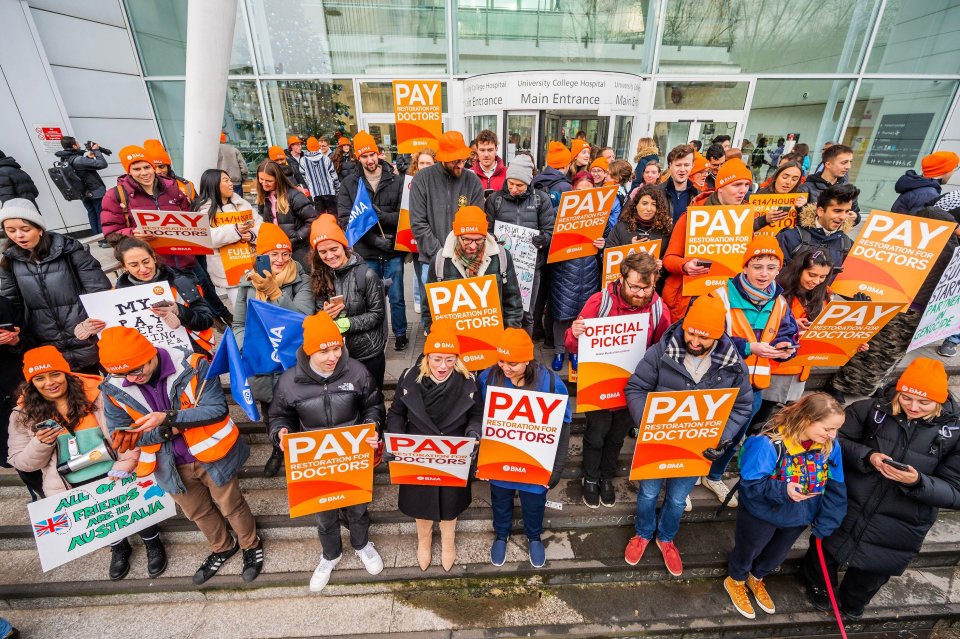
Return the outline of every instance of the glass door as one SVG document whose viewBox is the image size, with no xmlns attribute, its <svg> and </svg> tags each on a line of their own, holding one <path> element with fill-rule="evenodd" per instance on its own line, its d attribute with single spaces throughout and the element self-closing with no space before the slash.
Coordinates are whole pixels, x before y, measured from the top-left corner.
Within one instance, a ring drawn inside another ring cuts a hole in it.
<svg viewBox="0 0 960 639">
<path fill-rule="evenodd" d="M 360 128 L 367 131 L 374 139 L 377 143 L 387 162 L 395 162 L 397 155 L 397 151 L 396 128 L 393 114 L 371 114 L 363 118 Z"/>
<path fill-rule="evenodd" d="M 743 132 L 744 115 L 742 111 L 686 112 L 671 111 L 673 112 L 653 112 L 651 137 L 656 140 L 662 156 L 666 156 L 672 148 L 680 144 L 685 144 L 695 140 L 701 142 L 701 154 L 714 138 L 721 135 L 730 135 L 732 146 L 739 146 Z"/>
<path fill-rule="evenodd" d="M 694 122 L 698 129 L 696 133 L 692 133 L 690 139 L 695 139 L 701 141 L 703 150 L 710 145 L 712 140 L 721 135 L 729 135 L 731 139 L 731 146 L 739 143 L 736 133 L 739 122 L 725 122 L 705 120 Z"/>
<path fill-rule="evenodd" d="M 519 151 L 534 152 L 534 165 L 539 167 L 537 155 L 533 150 L 536 143 L 538 132 L 537 112 L 509 112 L 506 116 L 506 142 L 501 152 L 506 163 L 510 163 Z"/>
</svg>

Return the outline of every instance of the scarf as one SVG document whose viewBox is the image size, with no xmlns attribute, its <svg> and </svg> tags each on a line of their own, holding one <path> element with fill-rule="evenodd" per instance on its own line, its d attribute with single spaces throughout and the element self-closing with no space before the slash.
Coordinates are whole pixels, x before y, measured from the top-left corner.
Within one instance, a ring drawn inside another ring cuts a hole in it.
<svg viewBox="0 0 960 639">
<path fill-rule="evenodd" d="M 291 259 L 279 274 L 274 274 L 274 278 L 277 285 L 281 290 L 286 285 L 291 283 L 298 278 L 297 268 L 297 264 L 295 260 Z M 270 302 L 266 294 L 259 291 L 254 288 L 255 296 L 258 301 Z"/>
<path fill-rule="evenodd" d="M 486 246 L 484 241 L 480 248 L 474 256 L 467 255 L 458 239 L 455 239 L 454 246 L 454 256 L 463 266 L 468 278 L 478 276 L 479 269 L 483 260 Z"/>
<path fill-rule="evenodd" d="M 758 289 L 750 285 L 742 273 L 735 276 L 735 281 L 738 283 L 745 294 L 748 301 L 758 308 L 761 308 L 775 296 L 776 285 L 772 284 L 765 290 Z"/>
<path fill-rule="evenodd" d="M 423 401 L 427 415 L 436 426 L 450 413 L 451 407 L 461 395 L 463 376 L 454 370 L 447 379 L 439 383 L 429 376 L 425 376 L 421 383 Z"/>
</svg>

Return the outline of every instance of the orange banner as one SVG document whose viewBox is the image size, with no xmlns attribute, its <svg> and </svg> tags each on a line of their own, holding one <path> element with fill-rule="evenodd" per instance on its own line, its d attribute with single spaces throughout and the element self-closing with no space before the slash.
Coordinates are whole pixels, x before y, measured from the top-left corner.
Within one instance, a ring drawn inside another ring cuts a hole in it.
<svg viewBox="0 0 960 639">
<path fill-rule="evenodd" d="M 796 227 L 796 204 L 799 198 L 807 199 L 807 194 L 793 193 L 785 194 L 766 194 L 760 195 L 756 194 L 749 196 L 749 204 L 753 209 L 754 219 L 761 217 L 770 211 L 782 207 L 788 207 L 790 210 L 786 218 L 772 223 L 755 232 L 758 235 L 769 235 L 774 236 L 782 230 L 788 228 Z"/>
<path fill-rule="evenodd" d="M 865 302 L 838 300 L 829 303 L 806 331 L 801 336 L 797 356 L 784 364 L 788 366 L 843 366 L 855 355 L 860 344 L 866 343 L 881 329 L 901 311 L 903 306 L 902 302 Z"/>
<path fill-rule="evenodd" d="M 240 283 L 244 274 L 249 270 L 253 269 L 256 255 L 253 245 L 247 242 L 241 241 L 236 243 L 222 246 L 219 250 L 219 256 L 223 265 L 226 281 L 229 286 L 235 286 Z M 220 211 L 216 213 L 213 223 L 213 227 L 241 224 L 253 221 L 253 211 L 249 209 L 244 211 L 232 212 Z"/>
<path fill-rule="evenodd" d="M 183 255 L 212 254 L 213 250 L 209 230 L 210 226 L 208 216 L 204 213 L 176 211 L 144 210 L 135 210 L 131 212 L 137 226 L 155 237 L 150 243 L 156 253 L 166 255 Z"/>
<path fill-rule="evenodd" d="M 709 472 L 712 463 L 701 455 L 706 448 L 715 448 L 719 441 L 736 399 L 739 389 L 720 389 L 667 392 L 652 392 L 648 394 L 636 442 L 629 480 L 702 476 Z"/>
<path fill-rule="evenodd" d="M 857 293 L 864 293 L 874 301 L 911 302 L 952 233 L 957 224 L 883 211 L 873 210 L 863 223 L 863 229 L 843 263 L 843 270 L 830 286 L 834 292 L 846 297 L 852 297 Z"/>
<path fill-rule="evenodd" d="M 471 456 L 476 442 L 473 438 L 385 433 L 386 451 L 395 457 L 389 464 L 389 470 L 392 484 L 463 487 L 467 485 L 471 463 Z"/>
<path fill-rule="evenodd" d="M 585 319 L 585 331 L 578 339 L 579 362 L 578 367 L 577 408 L 580 413 L 598 410 L 611 410 L 626 407 L 624 389 L 628 380 L 645 354 L 650 322 L 650 313 L 640 313 L 612 317 Z"/>
<path fill-rule="evenodd" d="M 552 472 L 561 430 L 569 397 L 565 395 L 488 386 L 485 400 L 483 432 L 478 455 L 477 478 L 517 482 L 547 486 Z"/>
<path fill-rule="evenodd" d="M 442 93 L 440 81 L 426 80 L 393 80 L 393 88 L 394 110 L 396 126 L 398 153 L 411 153 L 427 147 L 437 150 L 442 132 Z"/>
<path fill-rule="evenodd" d="M 650 254 L 656 259 L 660 259 L 660 255 L 662 240 L 654 240 L 650 241 L 640 242 L 622 246 L 604 248 L 603 261 L 604 270 L 602 287 L 612 282 L 617 280 L 620 274 L 620 265 L 627 256 L 638 251 L 642 251 Z"/>
<path fill-rule="evenodd" d="M 401 208 L 399 216 L 395 244 L 395 251 L 415 253 L 418 253 L 417 243 L 412 231 L 410 224 L 410 211 L 406 208 Z"/>
<path fill-rule="evenodd" d="M 547 263 L 554 263 L 597 254 L 598 250 L 592 243 L 602 237 L 615 200 L 618 185 L 609 185 L 598 188 L 564 192 L 561 197 L 557 212 L 554 231 L 548 254 Z"/>
<path fill-rule="evenodd" d="M 374 449 L 363 440 L 376 434 L 375 424 L 360 425 L 288 434 L 284 438 L 286 453 L 285 458 L 288 499 L 291 518 L 333 509 L 371 502 L 373 485 Z"/>
<path fill-rule="evenodd" d="M 685 258 L 695 258 L 705 266 L 709 265 L 710 270 L 707 274 L 694 277 L 683 275 L 683 295 L 689 297 L 705 295 L 726 284 L 727 280 L 740 272 L 747 245 L 753 238 L 753 220 L 752 207 L 748 205 L 689 207 L 687 211 L 687 231 L 685 249 Z"/>
<path fill-rule="evenodd" d="M 459 339 L 461 351 L 461 359 L 470 371 L 484 370 L 498 361 L 496 347 L 504 327 L 496 274 L 465 279 L 431 283 L 425 285 L 430 310 L 434 322 L 443 319 L 453 320 Z"/>
</svg>

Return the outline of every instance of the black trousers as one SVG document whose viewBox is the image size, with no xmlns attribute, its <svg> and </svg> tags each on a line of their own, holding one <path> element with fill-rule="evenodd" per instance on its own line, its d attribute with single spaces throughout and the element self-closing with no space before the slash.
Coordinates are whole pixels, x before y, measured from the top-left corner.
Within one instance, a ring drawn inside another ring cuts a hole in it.
<svg viewBox="0 0 960 639">
<path fill-rule="evenodd" d="M 589 481 L 612 480 L 616 475 L 619 454 L 626 436 L 633 424 L 629 411 L 624 409 L 614 411 L 606 410 L 586 412 L 586 430 L 583 437 L 583 476 Z"/>
<path fill-rule="evenodd" d="M 735 534 L 735 545 L 728 559 L 728 573 L 735 581 L 745 581 L 749 573 L 758 579 L 763 579 L 783 563 L 793 544 L 808 526 L 800 526 L 781 528 L 750 514 L 741 504 L 737 511 Z"/>
<path fill-rule="evenodd" d="M 840 606 L 844 610 L 860 614 L 876 594 L 889 580 L 891 575 L 867 571 L 856 567 L 848 567 L 841 582 L 838 578 L 839 564 L 826 548 L 823 548 L 824 557 L 831 583 Z M 808 584 L 826 588 L 814 539 L 812 535 L 802 568 L 802 576 Z"/>
<path fill-rule="evenodd" d="M 360 360 L 360 363 L 364 365 L 373 378 L 378 388 L 382 392 L 385 374 L 385 353 L 381 352 L 380 354 L 365 360 Z"/>
<path fill-rule="evenodd" d="M 349 530 L 351 547 L 355 550 L 360 550 L 368 544 L 369 520 L 367 504 L 362 504 L 330 510 L 317 513 L 318 532 L 323 550 L 323 558 L 333 560 L 342 555 L 341 522 L 341 516 L 346 520 L 346 524 Z"/>
</svg>

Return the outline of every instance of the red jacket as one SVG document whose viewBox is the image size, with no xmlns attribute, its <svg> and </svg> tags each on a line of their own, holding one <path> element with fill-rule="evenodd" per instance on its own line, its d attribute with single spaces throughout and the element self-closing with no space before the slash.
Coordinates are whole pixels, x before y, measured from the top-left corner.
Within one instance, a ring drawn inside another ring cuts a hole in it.
<svg viewBox="0 0 960 639">
<path fill-rule="evenodd" d="M 485 190 L 490 189 L 494 191 L 500 191 L 504 184 L 506 177 L 506 166 L 501 157 L 497 156 L 494 172 L 490 178 L 488 179 L 481 166 L 479 160 L 472 164 L 471 169 L 479 178 Z"/>
<path fill-rule="evenodd" d="M 659 341 L 671 324 L 671 317 L 669 309 L 661 301 L 659 296 L 654 291 L 653 296 L 648 304 L 640 308 L 636 308 L 627 304 L 620 295 L 620 285 L 619 281 L 609 283 L 606 288 L 611 302 L 611 308 L 605 317 L 612 317 L 649 312 L 650 324 L 648 333 L 647 348 Z M 584 319 L 598 318 L 604 290 L 594 294 L 589 298 L 578 317 Z M 565 342 L 567 353 L 578 354 L 578 339 L 572 335 L 572 328 L 568 328 L 565 334 Z M 653 305 L 659 303 L 661 307 L 661 313 L 658 321 L 655 320 L 655 313 L 651 312 Z"/>
</svg>

